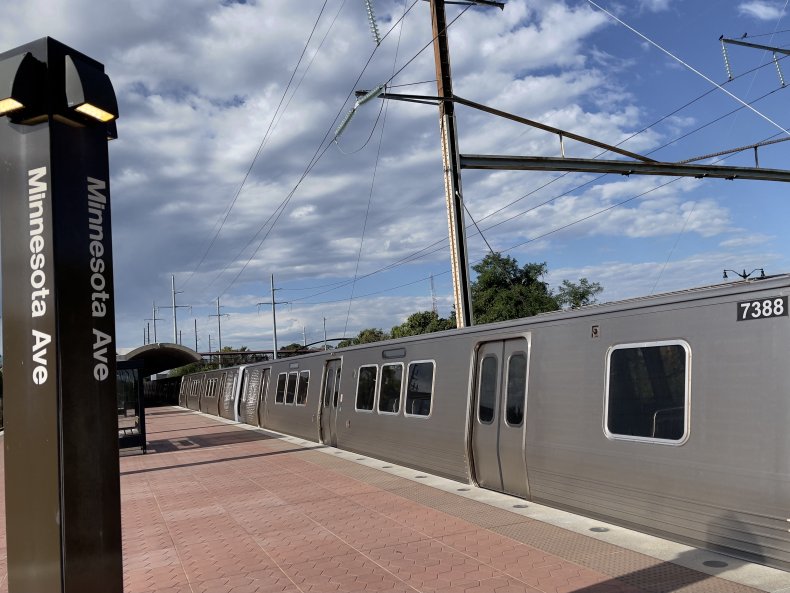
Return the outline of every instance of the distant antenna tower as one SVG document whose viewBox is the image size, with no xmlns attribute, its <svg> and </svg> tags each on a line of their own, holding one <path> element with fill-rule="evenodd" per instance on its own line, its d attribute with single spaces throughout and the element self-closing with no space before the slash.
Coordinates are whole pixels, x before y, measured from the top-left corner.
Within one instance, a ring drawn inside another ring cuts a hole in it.
<svg viewBox="0 0 790 593">
<path fill-rule="evenodd" d="M 438 315 L 438 310 L 437 299 L 434 286 L 434 281 L 433 274 L 431 274 L 430 279 L 431 294 L 432 302 L 432 312 Z"/>
<path fill-rule="evenodd" d="M 371 32 L 375 42 L 377 46 L 381 43 L 381 39 L 377 24 L 374 10 L 373 5 L 373 0 L 364 0 L 368 16 L 369 23 Z"/>
</svg>

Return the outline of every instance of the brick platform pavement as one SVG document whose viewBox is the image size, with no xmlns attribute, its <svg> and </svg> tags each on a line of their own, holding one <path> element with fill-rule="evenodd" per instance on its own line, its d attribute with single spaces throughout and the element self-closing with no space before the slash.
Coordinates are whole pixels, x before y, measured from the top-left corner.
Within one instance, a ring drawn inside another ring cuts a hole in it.
<svg viewBox="0 0 790 593">
<path fill-rule="evenodd" d="M 125 593 L 413 592 L 558 593 L 758 593 L 754 589 L 637 553 L 516 514 L 315 450 L 321 445 L 305 448 L 257 431 L 251 431 L 177 408 L 157 408 L 148 411 L 149 454 L 121 457 Z M 4 528 L 0 552 L 0 591 L 7 591 Z"/>
</svg>

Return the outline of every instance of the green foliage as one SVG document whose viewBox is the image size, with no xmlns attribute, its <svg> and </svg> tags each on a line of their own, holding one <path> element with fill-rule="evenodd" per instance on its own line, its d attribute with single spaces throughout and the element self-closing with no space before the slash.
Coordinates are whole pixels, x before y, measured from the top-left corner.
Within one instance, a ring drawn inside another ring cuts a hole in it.
<svg viewBox="0 0 790 593">
<path fill-rule="evenodd" d="M 486 255 L 482 262 L 472 267 L 478 276 L 471 286 L 474 321 L 478 324 L 494 322 L 526 317 L 567 307 L 577 307 L 594 303 L 596 297 L 603 289 L 598 283 L 590 282 L 584 277 L 577 284 L 565 279 L 556 294 L 543 279 L 548 270 L 546 263 L 529 263 L 521 267 L 514 258 L 496 253 Z"/>
<path fill-rule="evenodd" d="M 209 364 L 202 362 L 195 362 L 169 371 L 167 376 L 171 378 L 176 377 L 180 377 L 189 374 L 218 368 L 218 364 L 214 363 Z"/>
<path fill-rule="evenodd" d="M 221 353 L 234 352 L 237 354 L 227 356 L 223 355 L 222 358 L 222 363 L 223 367 L 230 366 L 235 366 L 247 363 L 254 362 L 256 359 L 254 354 L 243 354 L 249 351 L 248 346 L 243 346 L 236 348 L 232 346 L 226 346 L 221 349 Z"/>
<path fill-rule="evenodd" d="M 242 346 L 238 348 L 231 346 L 223 346 L 220 352 L 223 352 L 222 361 L 222 367 L 235 366 L 256 361 L 255 355 L 251 354 L 243 354 L 249 351 L 248 346 Z M 212 355 L 209 362 L 198 362 L 189 364 L 185 366 L 170 370 L 167 377 L 180 377 L 187 374 L 211 370 L 219 368 L 219 363 L 217 355 Z M 225 355 L 223 354 L 232 352 L 237 353 L 232 355 Z"/>
<path fill-rule="evenodd" d="M 486 255 L 483 261 L 472 267 L 478 276 L 471 286 L 474 322 L 478 324 L 520 318 L 558 309 L 559 305 L 553 296 L 546 282 L 541 279 L 547 272 L 546 264 L 529 263 L 520 268 L 516 259 L 509 256 L 504 257 L 497 253 Z"/>
<path fill-rule="evenodd" d="M 361 344 L 372 343 L 390 339 L 389 334 L 378 328 L 366 328 L 359 332 L 357 336 L 353 338 L 344 340 L 339 343 L 337 347 L 340 348 Z"/>
<path fill-rule="evenodd" d="M 439 317 L 437 313 L 432 311 L 422 311 L 411 314 L 403 324 L 392 327 L 391 334 L 391 338 L 398 338 L 429 333 L 455 328 L 456 324 L 454 319 L 447 319 Z"/>
<path fill-rule="evenodd" d="M 294 342 L 278 349 L 278 356 L 283 357 L 293 356 L 305 353 L 309 351 L 300 343 Z"/>
<path fill-rule="evenodd" d="M 567 280 L 563 281 L 556 294 L 556 298 L 561 305 L 565 307 L 575 308 L 595 303 L 597 295 L 603 291 L 603 287 L 598 282 L 591 282 L 586 278 L 581 278 L 578 283 L 574 283 Z"/>
<path fill-rule="evenodd" d="M 478 274 L 471 286 L 474 322 L 481 324 L 527 317 L 564 308 L 574 308 L 596 303 L 596 296 L 604 290 L 599 283 L 583 278 L 576 282 L 564 280 L 555 293 L 543 279 L 548 272 L 547 263 L 529 263 L 520 267 L 516 259 L 496 253 L 488 255 L 472 269 Z M 389 334 L 378 328 L 366 328 L 355 337 L 338 342 L 337 348 L 441 331 L 456 328 L 456 319 L 454 310 L 448 318 L 442 318 L 434 311 L 419 311 L 410 315 L 405 322 L 392 328 Z"/>
</svg>

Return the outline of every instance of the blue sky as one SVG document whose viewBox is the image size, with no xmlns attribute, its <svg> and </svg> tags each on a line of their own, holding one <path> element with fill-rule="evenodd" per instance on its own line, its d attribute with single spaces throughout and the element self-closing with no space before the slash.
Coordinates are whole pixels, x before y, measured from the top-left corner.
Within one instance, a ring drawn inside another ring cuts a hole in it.
<svg viewBox="0 0 790 593">
<path fill-rule="evenodd" d="M 178 319 L 183 343 L 194 347 L 197 322 L 199 350 L 217 347 L 216 299 L 221 298 L 223 345 L 269 348 L 271 337 L 270 301 L 269 276 L 275 274 L 277 290 L 279 343 L 322 340 L 324 318 L 329 337 L 352 336 L 365 327 L 391 328 L 413 312 L 431 308 L 431 275 L 441 315 L 449 315 L 452 300 L 436 107 L 376 100 L 361 107 L 336 145 L 323 140 L 352 105 L 351 92 L 391 81 L 393 92 L 435 94 L 432 50 L 429 11 L 425 1 L 373 0 L 380 33 L 391 31 L 376 50 L 362 0 L 147 1 L 29 0 L 4 7 L 0 36 L 5 50 L 47 34 L 103 62 L 114 84 L 120 105 L 119 138 L 110 144 L 118 348 L 139 347 L 153 305 L 170 306 L 171 274 L 178 290 Z M 449 7 L 450 45 L 455 91 L 463 97 L 665 161 L 676 161 L 788 135 L 787 96 L 768 52 L 738 47 L 727 49 L 734 80 L 727 82 L 719 36 L 734 37 L 781 47 L 790 43 L 787 0 L 645 0 L 625 2 L 574 0 L 507 1 L 505 9 Z M 584 276 L 605 286 L 601 300 L 613 300 L 719 282 L 723 268 L 786 272 L 790 265 L 783 229 L 788 212 L 787 187 L 781 183 L 539 173 L 466 171 L 463 176 L 464 200 L 491 247 L 524 262 L 547 262 L 552 286 Z M 461 153 L 560 156 L 556 136 L 458 107 L 459 142 Z M 759 149 L 760 166 L 790 169 L 788 143 Z M 171 310 L 158 310 L 157 341 L 173 341 Z M 485 256 L 487 243 L 469 229 L 470 261 Z M 567 156 L 594 157 L 599 150 L 567 141 Z M 752 167 L 753 152 L 749 150 L 721 162 Z M 754 107 L 752 111 L 696 73 L 692 67 Z M 780 61 L 784 76 L 790 77 L 790 61 Z"/>
</svg>

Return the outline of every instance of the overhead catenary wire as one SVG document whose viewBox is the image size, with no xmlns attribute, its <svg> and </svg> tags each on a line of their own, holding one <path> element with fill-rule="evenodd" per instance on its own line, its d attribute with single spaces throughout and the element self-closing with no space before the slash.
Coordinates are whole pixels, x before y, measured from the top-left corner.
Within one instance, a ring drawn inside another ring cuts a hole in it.
<svg viewBox="0 0 790 593">
<path fill-rule="evenodd" d="M 715 89 L 710 89 L 710 91 L 708 91 L 708 93 L 705 94 L 711 93 L 710 92 L 713 92 L 717 89 L 713 88 Z M 561 230 L 563 228 L 567 228 L 567 226 L 563 226 L 565 227 L 560 227 L 562 228 L 557 230 Z M 742 109 L 744 107 L 739 107 L 739 109 Z M 625 201 L 621 203 L 626 203 L 626 201 Z M 512 249 L 516 247 L 511 247 L 513 248 L 509 248 Z M 340 300 L 344 300 L 346 299 L 342 299 Z M 664 185 L 660 186 L 661 187 Z M 636 198 L 631 198 L 634 199 Z M 485 219 L 480 219 L 483 220 Z M 732 112 L 731 111 L 731 113 L 732 113 Z M 783 128 L 782 127 L 782 129 L 783 129 Z M 558 177 L 558 179 L 559 179 L 559 178 Z M 647 193 L 647 192 L 646 191 L 646 193 Z M 578 224 L 578 221 L 577 222 Z M 574 222 L 574 224 L 575 224 L 575 223 Z M 545 236 L 545 235 L 544 234 L 544 236 Z M 421 279 L 421 281 L 422 281 L 422 280 Z M 361 298 L 361 297 L 360 296 L 360 298 Z"/>
<path fill-rule="evenodd" d="M 387 102 L 381 102 L 385 107 L 376 156 L 372 174 L 368 199 L 355 266 L 354 279 L 352 286 L 351 293 L 349 297 L 343 334 L 344 339 L 346 337 L 359 267 L 363 249 L 365 235 L 369 217 L 374 192 L 376 176 L 380 160 L 387 117 Z M 354 108 L 361 105 L 375 97 L 377 97 L 384 91 L 384 85 L 381 85 L 358 100 Z M 401 23 L 400 29 L 393 60 L 393 71 L 396 67 L 403 31 L 403 24 Z M 405 17 L 406 3 L 404 0 L 404 15 Z"/>
<path fill-rule="evenodd" d="M 343 0 L 317 48 L 304 70 L 300 79 L 280 114 L 280 118 L 274 122 L 274 128 L 279 123 L 292 100 L 302 83 L 313 62 L 319 53 L 321 48 L 326 40 L 347 0 Z M 245 246 L 229 264 L 225 266 L 219 274 L 215 275 L 211 282 L 203 289 L 204 293 L 227 271 L 232 263 L 237 260 L 246 249 L 260 233 L 260 228 L 259 231 Z M 276 209 L 263 225 L 264 228 L 277 212 Z"/>
<path fill-rule="evenodd" d="M 740 38 L 745 39 L 749 39 L 776 35 L 778 34 L 790 32 L 790 29 L 785 29 L 783 30 L 779 30 L 771 32 L 759 34 L 745 34 Z"/>
<path fill-rule="evenodd" d="M 738 97 L 686 62 L 656 42 L 623 21 L 607 10 L 602 7 L 592 0 L 586 0 L 591 4 L 634 33 L 670 57 L 726 94 L 778 129 L 790 137 L 790 132 L 782 126 L 770 118 L 754 108 L 750 106 L 743 100 Z"/>
<path fill-rule="evenodd" d="M 296 65 L 293 70 L 275 111 L 269 123 L 263 138 L 232 200 L 207 247 L 196 266 L 181 286 L 186 286 L 203 263 L 214 245 L 231 212 L 239 197 L 265 144 L 270 136 L 270 132 L 279 111 L 308 48 L 329 0 L 325 0 L 314 23 L 307 40 L 304 45 Z"/>
<path fill-rule="evenodd" d="M 331 132 L 343 110 L 342 105 L 296 184 L 259 228 L 238 253 L 214 278 L 204 290 L 208 290 L 241 256 L 255 241 L 270 223 L 276 223 L 283 211 L 298 188 L 329 147 L 328 144 L 322 151 L 322 146 Z M 273 228 L 272 226 L 258 245 L 256 249 L 237 274 L 219 296 L 223 296 L 238 279 L 254 257 Z M 353 95 L 357 85 L 378 50 L 378 44 L 371 53 L 353 85 L 352 89 L 348 94 L 344 103 Z M 383 41 L 406 15 L 404 14 L 388 31 L 382 38 Z M 405 13 L 407 14 L 416 4 L 419 0 L 414 0 Z"/>
<path fill-rule="evenodd" d="M 382 273 L 423 258 L 443 250 L 448 237 L 443 237 L 417 251 L 357 278 L 362 279 Z M 486 227 L 482 230 L 486 232 L 542 207 L 598 181 L 607 176 L 603 174 L 588 180 L 542 202 Z M 517 203 L 571 174 L 563 173 L 498 209 L 479 219 L 477 223 L 481 223 Z M 622 141 L 618 145 L 624 143 L 654 126 L 715 91 L 715 89 L 710 89 L 697 97 L 638 131 Z M 672 144 L 678 140 L 686 137 L 744 108 L 740 106 L 683 134 L 646 153 L 652 154 Z M 302 301 L 326 294 L 347 286 L 351 284 L 352 280 L 347 280 L 316 288 L 318 289 L 329 288 L 318 293 L 295 299 Z M 734 80 L 767 65 L 763 64 L 732 79 Z M 768 95 L 782 89 L 780 87 L 754 100 L 756 102 Z M 601 151 L 595 158 L 604 154 L 608 151 Z M 473 227 L 469 224 L 468 229 Z"/>
<path fill-rule="evenodd" d="M 374 48 L 360 72 L 340 109 L 328 128 L 305 169 L 293 188 L 286 196 L 272 214 L 242 250 L 241 254 L 254 242 L 271 220 L 271 227 L 258 244 L 256 248 L 239 271 L 219 296 L 224 295 L 236 282 L 260 249 L 271 232 L 293 196 L 301 184 L 326 152 L 331 142 L 323 148 L 342 112 L 345 104 L 354 93 L 358 84 L 371 62 L 381 44 Z M 413 0 L 412 4 L 382 37 L 382 41 L 388 37 L 397 25 L 401 22 L 417 3 L 420 0 Z M 230 264 L 219 274 L 221 275 L 229 268 Z"/>
</svg>

